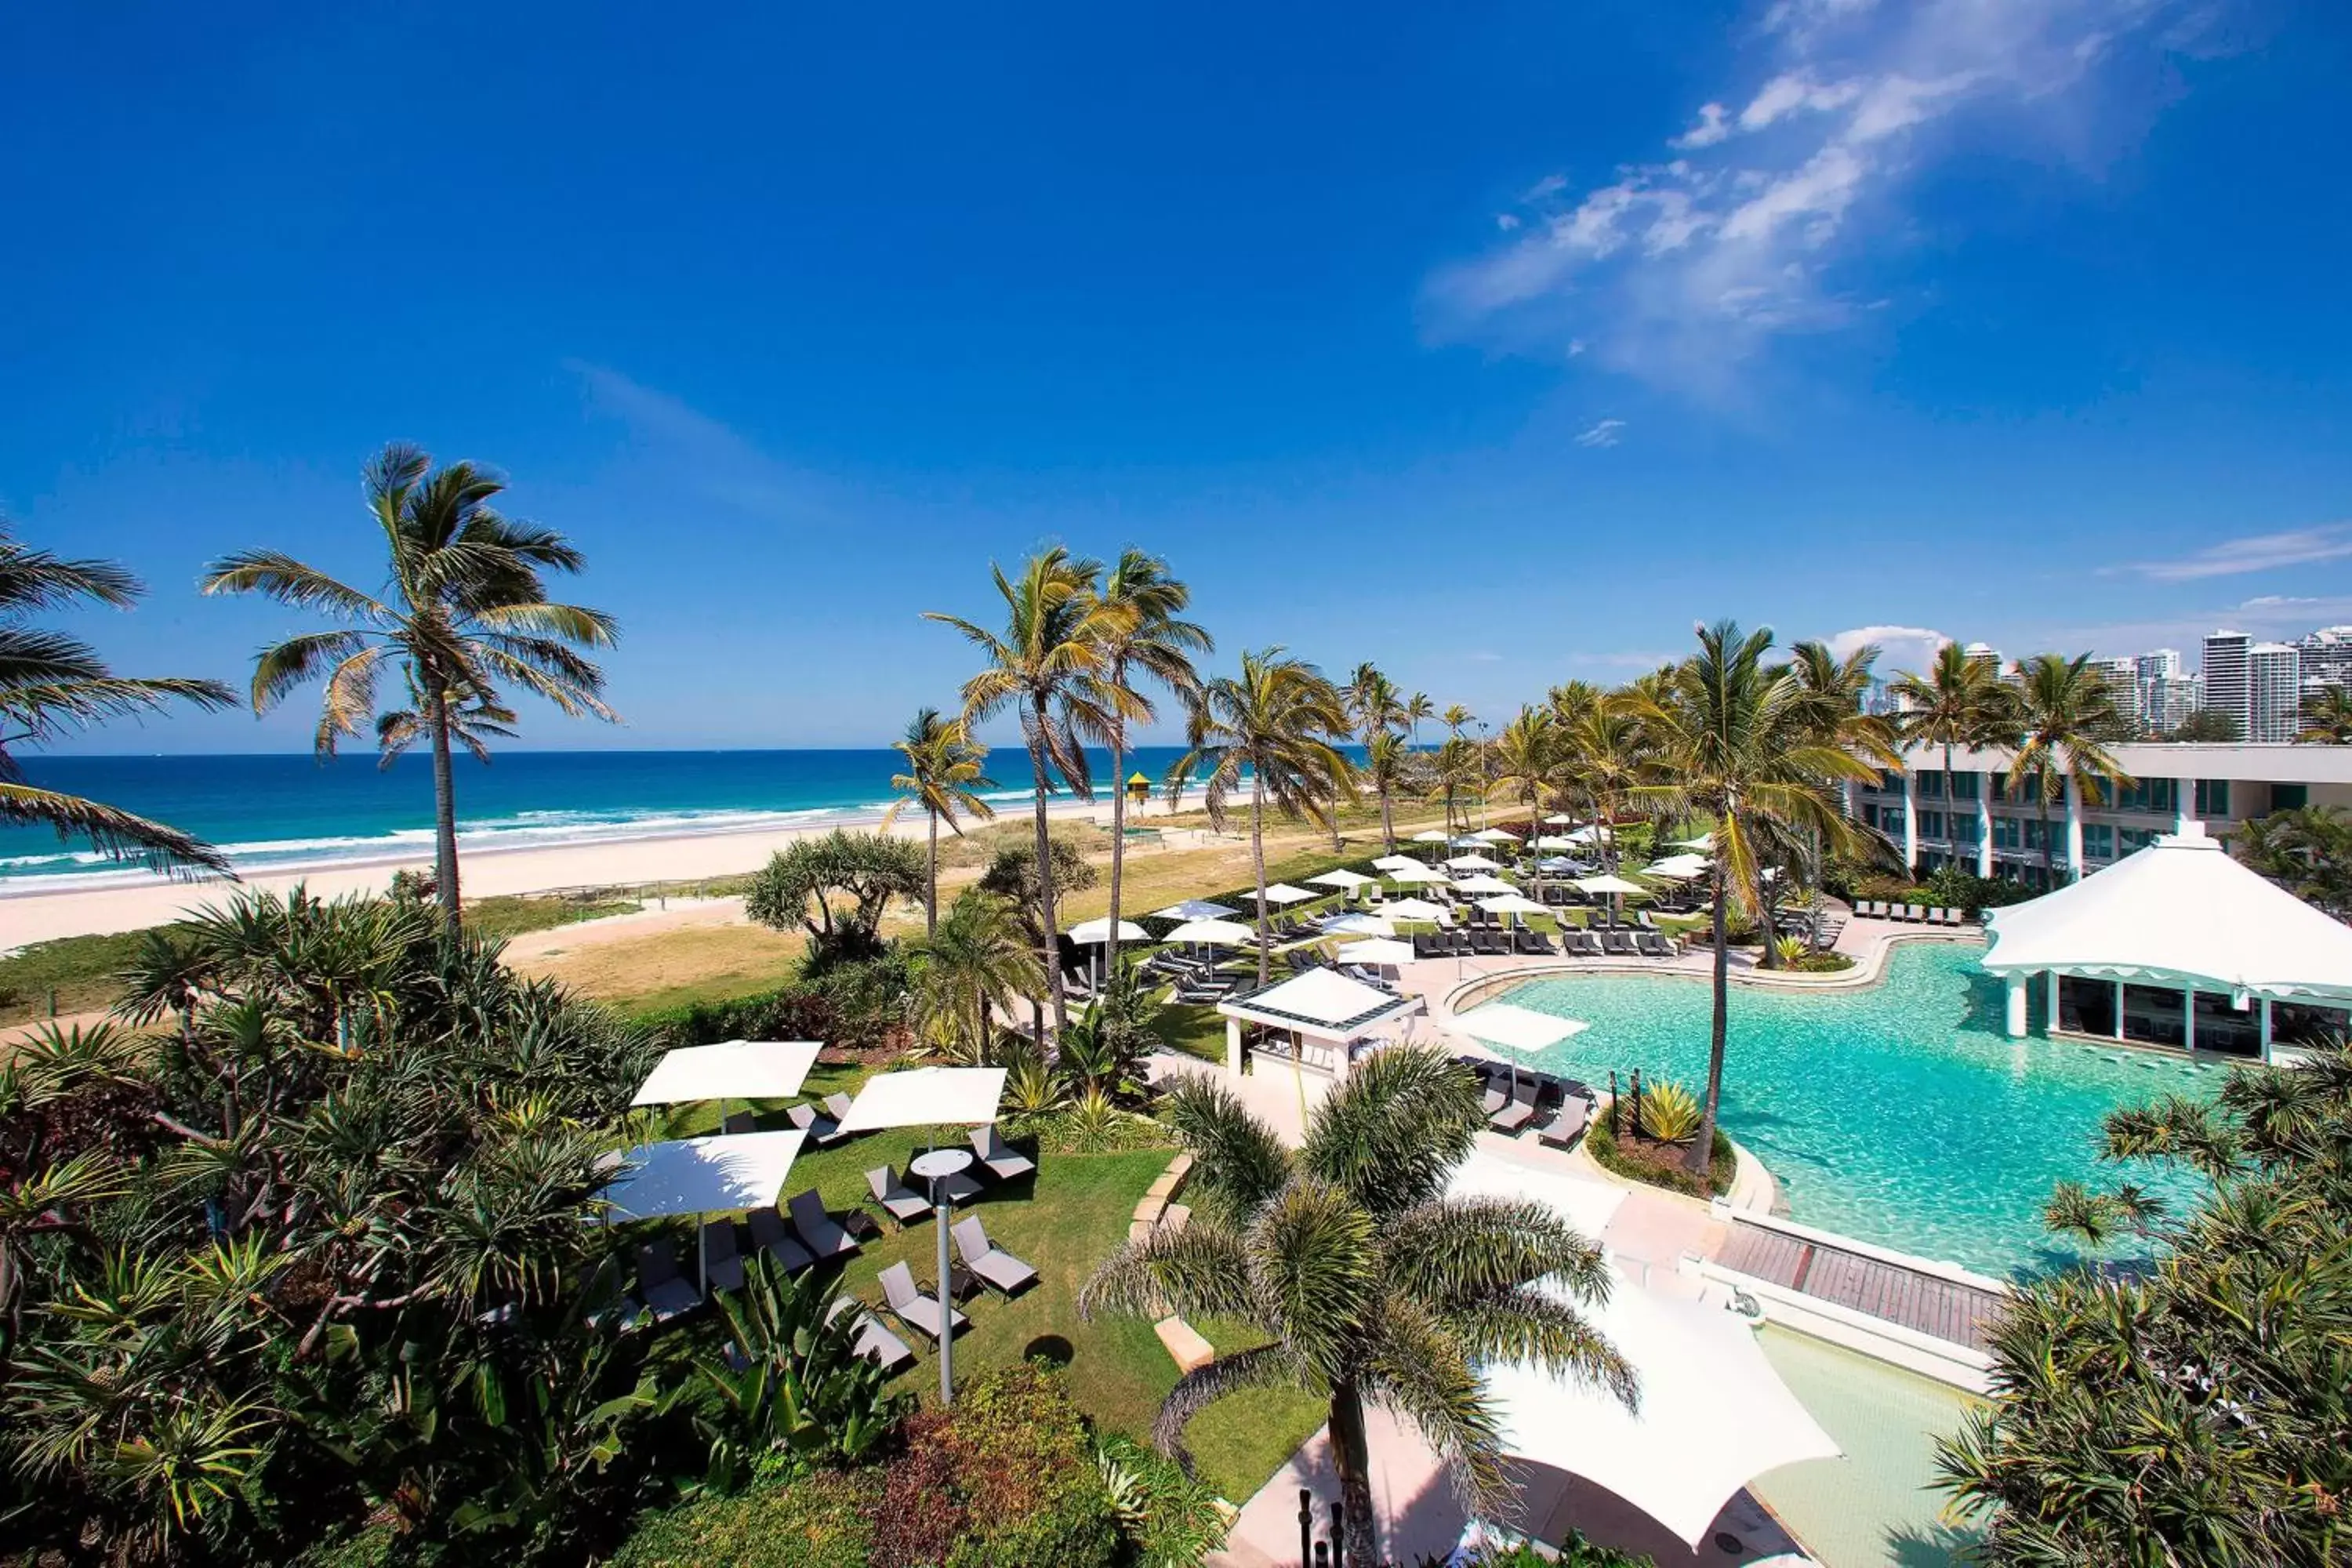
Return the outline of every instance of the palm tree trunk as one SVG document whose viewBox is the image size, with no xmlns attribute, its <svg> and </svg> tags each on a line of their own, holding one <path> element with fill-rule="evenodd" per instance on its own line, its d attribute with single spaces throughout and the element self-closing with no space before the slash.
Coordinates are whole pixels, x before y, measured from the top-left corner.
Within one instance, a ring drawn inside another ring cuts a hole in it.
<svg viewBox="0 0 2352 1568">
<path fill-rule="evenodd" d="M 1393 857 L 1397 847 L 1392 821 L 1391 795 L 1387 784 L 1383 782 L 1380 786 L 1380 801 L 1385 853 Z"/>
<path fill-rule="evenodd" d="M 1036 703 L 1028 743 L 1034 777 L 1034 842 L 1040 904 L 1039 915 L 1043 956 L 1056 1034 L 1066 1025 L 1066 1001 L 1058 955 L 1055 903 L 1048 825 L 1048 778 L 1043 735 L 1047 716 L 1043 703 Z M 1038 1029 L 1041 1050 L 1043 1044 L 1042 1018 Z"/>
<path fill-rule="evenodd" d="M 1252 847 L 1256 889 L 1257 977 L 1260 989 L 1269 983 L 1268 921 L 1266 895 L 1267 884 L 1262 837 L 1263 804 L 1261 777 L 1254 767 L 1252 784 Z"/>
<path fill-rule="evenodd" d="M 1124 720 L 1115 718 L 1110 733 L 1112 766 L 1110 772 L 1113 798 L 1113 842 L 1111 849 L 1108 899 L 1108 929 L 1101 979 L 1106 985 L 1117 973 L 1120 948 L 1118 929 L 1121 917 L 1122 880 L 1125 844 L 1124 830 L 1127 794 L 1124 778 Z M 1124 665 L 1113 670 L 1113 688 L 1124 687 Z"/>
<path fill-rule="evenodd" d="M 929 812 L 928 870 L 926 901 L 926 940 L 935 938 L 938 887 L 938 837 L 939 817 L 937 812 Z"/>
<path fill-rule="evenodd" d="M 427 716 L 432 733 L 434 785 L 436 796 L 436 892 L 443 911 L 445 928 L 451 938 L 460 934 L 461 910 L 455 826 L 454 781 L 446 686 L 437 676 L 427 675 Z"/>
<path fill-rule="evenodd" d="M 1727 950 L 1726 922 L 1727 887 L 1719 859 L 1713 878 L 1712 924 L 1713 956 L 1712 1005 L 1709 1065 L 1701 1120 L 1691 1163 L 1693 1171 L 1704 1176 L 1710 1173 L 1713 1143 L 1725 1062 L 1727 1030 Z"/>
<path fill-rule="evenodd" d="M 1377 1532 L 1369 1479 L 1369 1447 L 1360 1396 L 1352 1384 L 1339 1384 L 1333 1387 L 1328 1420 L 1330 1445 L 1344 1511 L 1344 1556 L 1350 1564 L 1377 1564 Z"/>
</svg>

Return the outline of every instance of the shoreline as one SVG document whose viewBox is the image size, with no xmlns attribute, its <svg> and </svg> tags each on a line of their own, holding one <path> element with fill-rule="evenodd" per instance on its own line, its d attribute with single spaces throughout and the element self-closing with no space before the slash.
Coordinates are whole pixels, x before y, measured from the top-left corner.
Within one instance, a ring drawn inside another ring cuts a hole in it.
<svg viewBox="0 0 2352 1568">
<path fill-rule="evenodd" d="M 461 888 L 468 897 L 526 895 L 591 887 L 616 887 L 719 878 L 755 871 L 770 856 L 795 840 L 841 828 L 876 828 L 883 813 L 849 811 L 820 820 L 598 837 L 569 843 L 493 846 L 469 850 L 461 843 Z M 131 873 L 131 880 L 111 886 L 10 889 L 0 886 L 0 952 L 72 936 L 112 934 L 168 923 L 190 909 L 224 900 L 240 889 L 283 891 L 300 884 L 321 898 L 383 890 L 397 869 L 431 870 L 434 852 L 429 842 L 415 850 L 270 867 L 230 879 L 175 880 L 148 872 Z M 1047 815 L 1055 820 L 1110 818 L 1109 801 L 1052 801 Z M 1164 798 L 1155 795 L 1144 807 L 1129 804 L 1129 820 L 1139 826 L 1173 814 Z M 908 813 L 889 830 L 897 837 L 922 837 L 927 819 Z M 1182 809 L 1197 809 L 1197 800 L 1189 795 Z M 1000 811 L 999 822 L 1018 816 Z"/>
</svg>

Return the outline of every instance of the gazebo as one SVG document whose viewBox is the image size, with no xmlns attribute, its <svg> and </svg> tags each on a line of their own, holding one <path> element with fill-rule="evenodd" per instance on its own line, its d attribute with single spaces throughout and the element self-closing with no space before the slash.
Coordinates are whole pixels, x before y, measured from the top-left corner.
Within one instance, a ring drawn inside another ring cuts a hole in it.
<svg viewBox="0 0 2352 1568">
<path fill-rule="evenodd" d="M 2027 1034 L 2027 986 L 2036 973 L 2045 977 L 2051 1030 L 2139 1042 L 2272 1054 L 2275 1005 L 2352 1009 L 2352 931 L 2238 863 L 2194 821 L 2121 861 L 2030 902 L 1988 912 L 1990 944 L 1982 967 L 2007 982 L 2006 1028 L 2011 1037 Z"/>
<path fill-rule="evenodd" d="M 1353 1045 L 1423 1011 L 1423 1001 L 1418 996 L 1402 996 L 1326 968 L 1316 968 L 1257 992 L 1218 1003 L 1217 1011 L 1225 1017 L 1227 1068 L 1237 1076 L 1243 1069 L 1243 1026 L 1252 1023 L 1291 1035 L 1295 1060 L 1303 1065 L 1316 1065 L 1337 1078 L 1345 1078 Z M 1312 1061 L 1310 1052 L 1328 1060 Z"/>
</svg>

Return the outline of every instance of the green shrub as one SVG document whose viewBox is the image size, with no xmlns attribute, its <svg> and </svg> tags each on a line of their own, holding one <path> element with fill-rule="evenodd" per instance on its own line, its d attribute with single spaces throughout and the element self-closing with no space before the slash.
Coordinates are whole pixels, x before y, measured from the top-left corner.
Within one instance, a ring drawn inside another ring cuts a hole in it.
<svg viewBox="0 0 2352 1568">
<path fill-rule="evenodd" d="M 794 1482 L 647 1515 L 614 1560 L 614 1568 L 707 1568 L 724 1563 L 735 1568 L 866 1568 L 870 1562 L 876 1520 L 883 1494 L 882 1472 L 871 1469 L 850 1473 L 820 1473 Z"/>
<path fill-rule="evenodd" d="M 1120 1541 L 1085 1421 L 1059 1375 L 1033 1365 L 996 1370 L 960 1392 L 942 1439 L 954 1459 L 954 1485 L 969 1513 L 966 1528 L 946 1558 L 948 1568 L 1108 1568 L 1118 1557 Z"/>
<path fill-rule="evenodd" d="M 1137 1568 L 1198 1568 L 1209 1553 L 1223 1547 L 1231 1522 L 1213 1486 L 1186 1475 L 1175 1461 L 1124 1435 L 1114 1435 L 1101 1442 L 1096 1456 L 1114 1515 L 1133 1552 Z"/>
<path fill-rule="evenodd" d="M 1709 1179 L 1704 1185 L 1683 1162 L 1687 1152 L 1678 1146 L 1635 1143 L 1629 1139 L 1622 1145 L 1610 1128 L 1606 1111 L 1596 1118 L 1585 1135 L 1584 1147 L 1603 1168 L 1625 1178 L 1698 1196 L 1727 1194 L 1736 1175 L 1736 1156 L 1730 1141 L 1719 1125 L 1716 1130 Z"/>
</svg>

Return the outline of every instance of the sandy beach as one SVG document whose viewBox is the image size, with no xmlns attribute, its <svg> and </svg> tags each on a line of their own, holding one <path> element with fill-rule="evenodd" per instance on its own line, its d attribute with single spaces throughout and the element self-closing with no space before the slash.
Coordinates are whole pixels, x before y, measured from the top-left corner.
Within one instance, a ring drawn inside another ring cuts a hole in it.
<svg viewBox="0 0 2352 1568">
<path fill-rule="evenodd" d="M 797 838 L 859 824 L 828 823 L 795 826 L 604 841 L 591 844 L 461 852 L 462 889 L 469 897 L 524 894 L 568 889 L 682 881 L 753 871 L 776 851 Z M 432 869 L 430 850 L 420 856 L 276 870 L 233 882 L 215 879 L 189 883 L 138 873 L 120 886 L 0 895 L 0 952 L 62 937 L 133 931 L 170 921 L 184 910 L 224 900 L 239 887 L 283 891 L 300 883 L 320 897 L 383 889 L 398 868 Z M 1112 807 L 1107 799 L 1057 803 L 1049 809 L 1056 818 L 1093 818 L 1108 826 Z M 1129 819 L 1139 823 L 1171 814 L 1166 801 L 1155 798 L 1143 807 L 1129 803 Z M 923 818 L 909 814 L 892 831 L 918 837 L 926 831 Z"/>
</svg>

